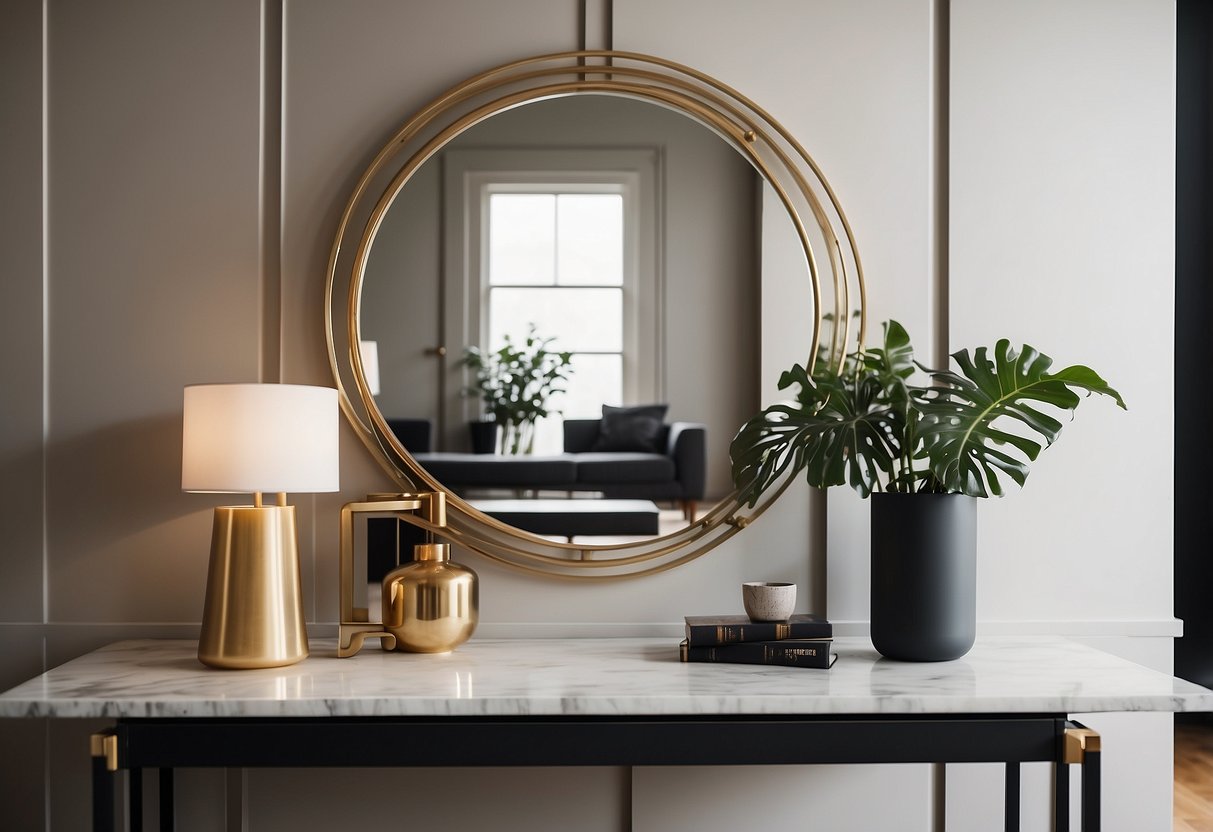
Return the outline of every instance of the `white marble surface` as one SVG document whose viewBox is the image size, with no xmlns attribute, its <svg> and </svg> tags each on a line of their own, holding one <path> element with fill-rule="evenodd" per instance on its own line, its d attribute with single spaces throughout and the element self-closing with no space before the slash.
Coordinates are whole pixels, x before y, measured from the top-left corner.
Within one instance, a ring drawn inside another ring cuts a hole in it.
<svg viewBox="0 0 1213 832">
<path fill-rule="evenodd" d="M 504 640 L 475 639 L 449 655 L 386 654 L 372 645 L 348 660 L 336 658 L 333 640 L 313 640 L 311 657 L 288 668 L 243 671 L 213 671 L 197 663 L 195 641 L 149 640 L 119 642 L 68 663 L 0 695 L 0 717 L 115 718 L 121 717 L 364 716 L 776 714 L 857 714 L 1178 711 L 1213 710 L 1213 692 L 1076 643 L 1056 638 L 986 638 L 960 661 L 931 664 L 899 663 L 881 659 L 865 638 L 837 638 L 838 661 L 830 671 L 743 665 L 679 663 L 676 641 L 665 639 L 582 639 Z"/>
</svg>

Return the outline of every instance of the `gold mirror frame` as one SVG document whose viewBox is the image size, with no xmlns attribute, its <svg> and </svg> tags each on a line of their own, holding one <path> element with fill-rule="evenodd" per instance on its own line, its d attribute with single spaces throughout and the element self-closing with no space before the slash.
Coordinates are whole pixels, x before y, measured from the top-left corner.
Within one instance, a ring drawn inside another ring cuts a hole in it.
<svg viewBox="0 0 1213 832">
<path fill-rule="evenodd" d="M 802 145 L 763 109 L 728 86 L 689 67 L 657 57 L 620 51 L 576 51 L 531 57 L 488 70 L 443 93 L 406 121 L 362 175 L 343 213 L 330 258 L 325 293 L 325 327 L 330 362 L 343 411 L 362 442 L 403 491 L 442 491 L 448 495 L 448 517 L 442 536 L 493 561 L 528 574 L 597 581 L 654 575 L 698 558 L 751 523 L 785 491 L 791 481 L 786 479 L 748 510 L 731 494 L 696 521 L 670 534 L 632 543 L 594 546 L 555 542 L 504 524 L 481 513 L 443 487 L 403 447 L 374 403 L 364 373 L 359 349 L 361 289 L 370 248 L 392 201 L 421 165 L 467 129 L 501 112 L 542 99 L 582 94 L 611 94 L 643 100 L 680 112 L 712 130 L 745 157 L 767 181 L 788 212 L 803 250 L 813 298 L 810 368 L 820 353 L 837 362 L 864 340 L 866 299 L 861 265 L 852 230 L 830 185 Z M 823 259 L 813 248 L 805 218 L 812 218 L 827 250 Z M 822 300 L 821 260 L 825 262 L 834 299 L 826 309 Z M 827 345 L 820 343 L 825 316 L 837 321 Z M 430 531 L 440 530 L 410 513 L 401 518 Z"/>
</svg>

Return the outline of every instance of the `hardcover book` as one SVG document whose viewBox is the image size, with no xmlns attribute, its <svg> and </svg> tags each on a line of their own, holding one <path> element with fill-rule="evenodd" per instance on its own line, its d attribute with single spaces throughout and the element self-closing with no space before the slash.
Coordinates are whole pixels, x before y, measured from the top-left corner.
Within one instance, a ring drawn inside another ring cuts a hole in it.
<svg viewBox="0 0 1213 832">
<path fill-rule="evenodd" d="M 680 645 L 680 660 L 684 662 L 704 662 L 758 664 L 825 669 L 830 668 L 838 656 L 830 651 L 832 639 L 785 639 L 780 641 L 738 643 L 729 645 L 691 646 L 684 640 Z"/>
<path fill-rule="evenodd" d="M 818 616 L 806 614 L 797 614 L 782 622 L 755 622 L 745 615 L 705 616 L 685 616 L 687 642 L 691 647 L 730 644 L 745 642 L 761 642 L 791 639 L 813 639 L 832 638 L 832 626 L 830 622 Z"/>
</svg>

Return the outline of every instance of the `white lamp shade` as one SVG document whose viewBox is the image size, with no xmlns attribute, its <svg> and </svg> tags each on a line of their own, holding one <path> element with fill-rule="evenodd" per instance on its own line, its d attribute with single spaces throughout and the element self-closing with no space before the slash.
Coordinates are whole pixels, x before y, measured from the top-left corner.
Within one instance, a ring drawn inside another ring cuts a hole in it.
<svg viewBox="0 0 1213 832">
<path fill-rule="evenodd" d="M 362 366 L 366 382 L 373 397 L 380 394 L 380 381 L 378 347 L 377 341 L 371 340 L 359 341 Z"/>
<path fill-rule="evenodd" d="M 258 492 L 331 492 L 339 489 L 339 413 L 336 389 L 286 384 L 217 384 L 187 386 L 184 391 L 182 486 L 184 491 L 249 493 Z"/>
</svg>

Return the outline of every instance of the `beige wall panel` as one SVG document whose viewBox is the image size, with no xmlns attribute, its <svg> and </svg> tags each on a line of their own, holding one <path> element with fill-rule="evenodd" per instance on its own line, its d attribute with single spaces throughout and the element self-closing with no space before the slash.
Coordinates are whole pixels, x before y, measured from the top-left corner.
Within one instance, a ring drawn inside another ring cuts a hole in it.
<svg viewBox="0 0 1213 832">
<path fill-rule="evenodd" d="M 992 344 L 1001 336 L 1032 344 L 1057 359 L 1056 368 L 1076 363 L 1092 366 L 1124 395 L 1130 411 L 1122 412 L 1106 399 L 1086 400 L 1057 443 L 1038 459 L 1024 492 L 982 503 L 979 512 L 979 617 L 998 619 L 1169 619 L 1172 614 L 1172 406 L 1174 178 L 1174 3 L 1157 0 L 998 3 L 993 0 L 964 0 L 952 3 L 951 190 L 951 341 L 954 348 Z"/>
<path fill-rule="evenodd" d="M 627 768 L 569 767 L 564 768 L 444 768 L 275 770 L 249 769 L 248 828 L 257 832 L 293 832 L 300 829 L 358 828 L 462 830 L 490 829 L 496 832 L 618 832 L 627 828 Z"/>
<path fill-rule="evenodd" d="M 999 3 L 982 0 L 958 0 L 951 5 L 951 348 L 991 344 L 1001 336 L 1030 343 L 1053 356 L 1059 364 L 1088 363 L 1120 390 L 1131 409 L 1125 414 L 1105 400 L 1085 400 L 1075 422 L 1034 466 L 1025 491 L 980 505 L 978 618 L 1021 621 L 1168 620 L 1172 617 L 1172 407 L 1174 176 L 1174 3 L 1153 0 Z M 1104 766 L 1105 829 L 1165 829 L 1170 809 L 1170 717 L 1130 715 L 1125 721 L 1097 719 L 1092 726 L 1107 733 Z M 1169 661 L 1169 640 L 1127 639 L 1151 665 Z M 1126 452 L 1128 437 L 1142 437 L 1144 452 Z"/>
<path fill-rule="evenodd" d="M 795 135 L 823 169 L 853 227 L 870 292 L 871 341 L 879 338 L 879 322 L 893 316 L 905 325 L 925 355 L 934 325 L 928 255 L 930 208 L 930 3 L 925 0 L 865 0 L 861 2 L 801 2 L 790 0 L 752 4 L 682 0 L 620 0 L 614 4 L 614 47 L 656 53 L 708 72 L 758 102 Z M 828 494 L 829 614 L 838 619 L 866 617 L 868 578 L 866 534 L 867 507 L 841 488 Z M 808 349 L 807 313 L 798 331 L 788 314 L 787 302 L 799 294 L 768 274 L 762 301 L 764 384 L 773 384 L 788 362 L 788 344 L 803 339 L 792 360 L 805 360 Z M 753 48 L 737 49 L 739 32 Z M 747 534 L 750 543 L 763 532 L 761 525 Z"/>
<path fill-rule="evenodd" d="M 44 660 L 44 635 L 45 627 L 41 625 L 0 624 L 0 657 L 4 658 L 0 666 L 0 691 L 4 691 L 41 673 L 45 669 Z"/>
<path fill-rule="evenodd" d="M 199 624 L 130 624 L 94 622 L 85 624 L 59 624 L 45 626 L 45 665 L 48 669 L 56 667 L 82 655 L 118 641 L 137 639 L 183 639 L 198 640 Z"/>
<path fill-rule="evenodd" d="M 47 721 L 40 719 L 0 719 L 0 829 L 18 831 L 44 829 L 44 782 Z M 0 624 L 0 692 L 43 672 L 43 626 Z"/>
<path fill-rule="evenodd" d="M 191 382 L 257 380 L 260 289 L 258 249 L 259 5 L 248 0 L 200 4 L 167 4 L 146 0 L 122 4 L 51 4 L 49 18 L 50 429 L 47 482 L 51 618 L 63 620 L 195 620 L 200 612 L 205 574 L 210 507 L 223 498 L 184 495 L 179 491 L 181 388 Z"/>
<path fill-rule="evenodd" d="M 931 326 L 927 274 L 929 137 L 930 4 L 924 0 L 815 0 L 772 0 L 754 5 L 716 0 L 618 0 L 614 4 L 614 45 L 616 49 L 648 52 L 688 64 L 710 74 L 757 102 L 799 139 L 830 181 L 853 227 L 871 291 L 869 322 L 898 317 L 926 348 Z M 779 303 L 779 297 L 767 297 L 764 304 Z M 737 48 L 740 36 L 748 47 Z"/>
<path fill-rule="evenodd" d="M 43 513 L 41 500 L 43 481 L 43 387 L 42 116 L 42 2 L 21 0 L 6 4 L 0 36 L 0 123 L 4 124 L 0 171 L 0 247 L 5 253 L 0 310 L 0 387 L 6 392 L 0 398 L 0 536 L 5 542 L 5 555 L 0 564 L 0 621 L 41 621 L 43 617 Z"/>
<path fill-rule="evenodd" d="M 879 828 L 904 832 L 927 832 L 931 829 L 925 797 L 929 792 L 929 766 L 920 765 L 878 765 L 862 767 L 872 779 L 850 776 L 854 769 L 836 766 L 785 766 L 640 767 L 633 769 L 633 832 L 721 832 L 750 829 L 820 829 L 832 832 L 870 832 Z"/>
<path fill-rule="evenodd" d="M 46 816 L 44 775 L 48 721 L 43 719 L 1 719 L 0 724 L 0 749 L 4 750 L 0 758 L 0 827 L 10 832 L 32 832 L 46 829 Z"/>
</svg>

